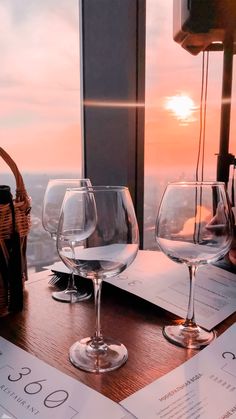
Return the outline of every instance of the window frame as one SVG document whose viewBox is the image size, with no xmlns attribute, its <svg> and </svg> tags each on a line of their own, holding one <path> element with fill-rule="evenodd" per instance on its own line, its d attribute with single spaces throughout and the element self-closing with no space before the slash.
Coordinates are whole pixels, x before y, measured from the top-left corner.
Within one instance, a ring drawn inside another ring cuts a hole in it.
<svg viewBox="0 0 236 419">
<path fill-rule="evenodd" d="M 144 163 L 145 83 L 145 62 L 146 0 L 81 0 L 81 27 L 82 31 L 81 62 L 83 100 L 82 111 L 84 170 L 84 176 L 89 177 L 93 185 L 125 185 L 129 188 L 134 204 L 140 231 L 140 247 L 143 247 L 144 180 Z"/>
</svg>

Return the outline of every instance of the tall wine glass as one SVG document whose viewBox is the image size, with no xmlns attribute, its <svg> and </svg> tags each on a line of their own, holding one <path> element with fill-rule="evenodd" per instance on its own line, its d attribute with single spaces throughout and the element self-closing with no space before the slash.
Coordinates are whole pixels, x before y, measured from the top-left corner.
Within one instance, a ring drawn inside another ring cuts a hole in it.
<svg viewBox="0 0 236 419">
<path fill-rule="evenodd" d="M 164 193 L 157 218 L 156 227 L 156 239 L 161 250 L 173 261 L 185 264 L 189 270 L 190 286 L 188 308 L 186 320 L 181 324 L 165 326 L 163 332 L 164 336 L 171 342 L 183 347 L 190 348 L 199 348 L 208 344 L 215 338 L 215 331 L 209 332 L 203 329 L 196 324 L 194 312 L 194 289 L 195 275 L 199 266 L 217 261 L 225 255 L 229 250 L 232 239 L 232 218 L 224 183 L 220 182 L 175 182 L 168 185 Z"/>
<path fill-rule="evenodd" d="M 102 334 L 100 319 L 101 290 L 103 279 L 116 276 L 126 269 L 133 261 L 137 253 L 139 245 L 139 237 L 137 221 L 129 191 L 126 187 L 120 187 L 98 186 L 98 187 L 67 190 L 62 207 L 58 230 L 57 246 L 60 257 L 67 266 L 75 270 L 81 277 L 92 279 L 94 287 L 96 322 L 95 334 L 91 337 L 87 337 L 73 344 L 69 351 L 70 360 L 78 368 L 92 372 L 102 372 L 114 370 L 119 367 L 127 360 L 128 354 L 126 347 L 119 342 Z M 73 253 L 68 245 L 69 241 L 73 241 Z M 90 227 L 91 233 L 87 235 Z"/>
<path fill-rule="evenodd" d="M 42 223 L 45 230 L 51 235 L 52 239 L 56 242 L 57 232 L 58 225 L 61 207 L 65 193 L 67 188 L 78 187 L 84 187 L 91 186 L 91 183 L 89 179 L 51 179 L 48 183 L 44 196 L 42 216 Z M 62 291 L 55 291 L 51 294 L 53 298 L 59 301 L 66 302 L 73 302 L 82 301 L 88 299 L 92 294 L 86 290 L 79 290 L 75 284 L 74 274 L 75 273 L 71 272 L 66 289 Z"/>
</svg>

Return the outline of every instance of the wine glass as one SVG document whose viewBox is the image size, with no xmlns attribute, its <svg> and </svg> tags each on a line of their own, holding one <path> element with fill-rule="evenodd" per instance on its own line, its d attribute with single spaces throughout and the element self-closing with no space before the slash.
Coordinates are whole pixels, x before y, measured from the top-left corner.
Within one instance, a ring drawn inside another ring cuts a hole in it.
<svg viewBox="0 0 236 419">
<path fill-rule="evenodd" d="M 188 348 L 199 348 L 208 344 L 216 337 L 215 330 L 207 331 L 197 325 L 194 313 L 194 291 L 195 275 L 199 266 L 213 262 L 215 262 L 224 256 L 229 250 L 232 239 L 232 215 L 224 182 L 203 182 L 175 182 L 168 184 L 163 196 L 158 213 L 156 224 L 156 240 L 161 250 L 171 259 L 176 262 L 185 264 L 189 269 L 190 286 L 188 307 L 186 319 L 182 324 L 170 325 L 164 327 L 163 332 L 164 336 L 171 342 L 180 346 Z"/>
<path fill-rule="evenodd" d="M 51 235 L 52 239 L 56 241 L 58 224 L 59 220 L 60 211 L 64 196 L 67 188 L 76 187 L 84 187 L 91 186 L 91 183 L 89 179 L 50 179 L 47 186 L 44 197 L 43 205 L 42 218 L 42 223 L 45 230 Z M 67 302 L 74 302 L 86 300 L 91 296 L 91 293 L 84 289 L 79 291 L 75 284 L 74 274 L 71 270 L 71 275 L 69 275 L 68 282 L 66 289 L 62 291 L 54 291 L 51 296 L 58 301 Z"/>
<path fill-rule="evenodd" d="M 101 330 L 100 316 L 101 292 L 103 279 L 114 277 L 126 269 L 133 261 L 136 256 L 139 245 L 139 235 L 137 222 L 130 194 L 128 188 L 119 186 L 98 186 L 91 188 L 79 188 L 67 190 L 63 203 L 58 229 L 57 246 L 58 252 L 61 258 L 67 266 L 73 269 L 82 277 L 92 279 L 94 288 L 96 323 L 95 334 L 91 337 L 87 337 L 73 344 L 69 351 L 70 361 L 77 367 L 88 372 L 102 372 L 114 370 L 122 365 L 128 358 L 127 348 L 119 342 L 109 337 L 104 337 Z M 67 243 L 73 240 L 73 253 Z"/>
</svg>

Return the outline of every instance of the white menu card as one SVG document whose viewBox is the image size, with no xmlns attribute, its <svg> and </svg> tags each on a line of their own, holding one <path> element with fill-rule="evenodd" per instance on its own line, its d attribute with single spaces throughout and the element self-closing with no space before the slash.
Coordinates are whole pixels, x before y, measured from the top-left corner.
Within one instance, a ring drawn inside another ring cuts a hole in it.
<svg viewBox="0 0 236 419">
<path fill-rule="evenodd" d="M 188 270 L 185 265 L 176 263 L 171 260 L 161 252 L 157 251 L 139 251 L 137 256 L 133 263 L 124 271 L 119 275 L 115 277 L 107 279 L 104 281 L 140 297 L 182 318 L 186 317 L 187 312 L 189 289 L 189 281 Z M 236 275 L 218 267 L 211 265 L 206 265 L 199 268 L 196 275 L 195 292 L 195 316 L 197 323 L 205 329 L 210 330 L 224 320 L 236 310 Z M 70 272 L 61 261 L 47 268 L 57 271 L 64 272 Z"/>
<path fill-rule="evenodd" d="M 135 417 L 121 406 L 85 385 L 50 366 L 1 337 L 0 338 L 0 419 L 30 419 L 34 418 L 43 419 L 128 419 Z"/>
<path fill-rule="evenodd" d="M 189 290 L 189 279 L 188 268 L 183 264 L 176 263 L 171 260 L 161 252 L 153 251 L 139 251 L 135 260 L 123 273 L 116 277 L 108 279 L 106 281 L 120 288 L 136 295 L 184 319 L 187 313 Z M 206 265 L 199 268 L 196 274 L 195 291 L 195 316 L 197 323 L 205 329 L 210 330 L 229 316 L 236 311 L 236 275 L 218 267 L 211 265 Z"/>
<path fill-rule="evenodd" d="M 180 366 L 164 376 L 122 401 L 122 405 L 137 416 L 138 419 L 225 419 L 236 417 L 236 323 L 225 332 L 207 347 Z"/>
</svg>

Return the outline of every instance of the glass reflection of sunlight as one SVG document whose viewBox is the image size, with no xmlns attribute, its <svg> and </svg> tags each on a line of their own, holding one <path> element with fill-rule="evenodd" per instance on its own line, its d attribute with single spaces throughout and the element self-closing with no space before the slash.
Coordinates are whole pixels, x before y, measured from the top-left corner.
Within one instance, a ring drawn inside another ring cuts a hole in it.
<svg viewBox="0 0 236 419">
<path fill-rule="evenodd" d="M 198 222 L 202 222 L 209 223 L 211 219 L 212 216 L 210 211 L 205 207 L 203 206 L 197 205 L 197 209 L 196 214 L 195 216 L 188 219 L 187 220 L 184 224 L 183 229 L 178 233 L 181 235 L 185 235 L 192 234 L 193 230 L 194 223 Z"/>
<path fill-rule="evenodd" d="M 172 112 L 177 119 L 183 122 L 189 122 L 193 120 L 192 117 L 193 113 L 196 108 L 196 107 L 193 101 L 189 96 L 185 95 L 174 95 L 176 96 L 167 97 L 166 100 L 165 105 L 165 109 L 166 109 Z"/>
</svg>

